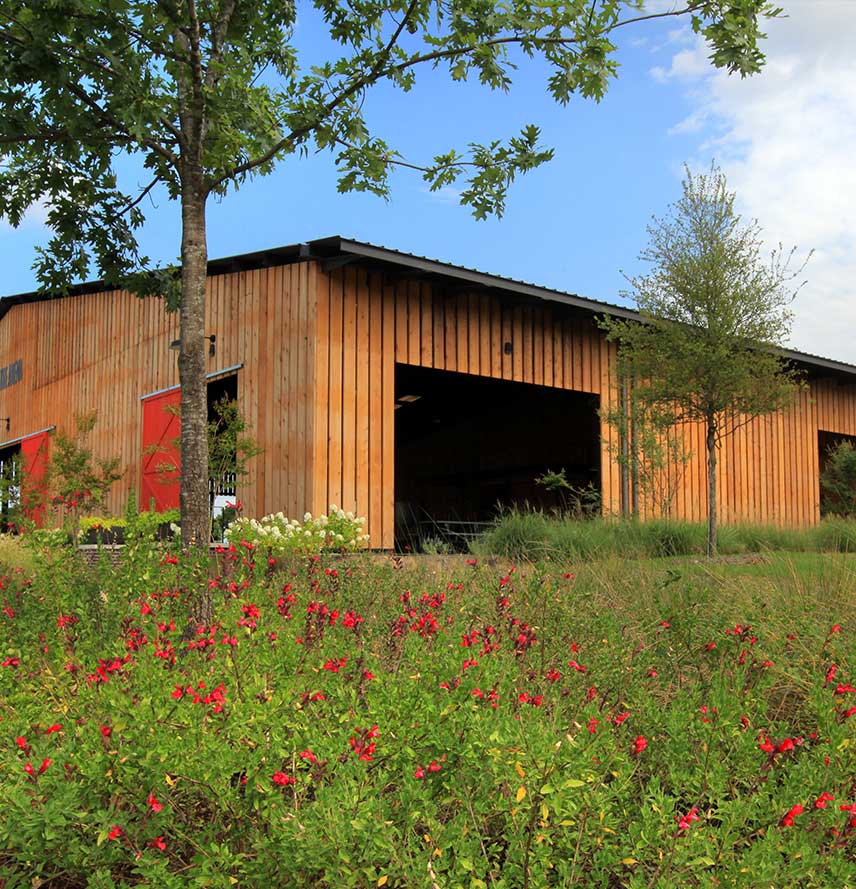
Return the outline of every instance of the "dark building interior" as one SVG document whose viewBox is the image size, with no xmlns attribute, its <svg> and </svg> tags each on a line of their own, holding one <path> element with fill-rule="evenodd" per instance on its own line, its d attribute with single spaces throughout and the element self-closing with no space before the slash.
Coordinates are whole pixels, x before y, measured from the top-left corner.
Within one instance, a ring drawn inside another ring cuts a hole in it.
<svg viewBox="0 0 856 889">
<path fill-rule="evenodd" d="M 464 549 L 467 538 L 493 519 L 501 508 L 528 506 L 548 510 L 581 508 L 580 497 L 569 490 L 551 492 L 535 480 L 546 472 L 563 470 L 568 483 L 578 491 L 588 487 L 589 494 L 600 492 L 599 396 L 591 394 L 404 365 L 396 365 L 395 462 L 396 548 L 418 549 L 425 539 L 442 539 L 453 549 Z"/>
</svg>

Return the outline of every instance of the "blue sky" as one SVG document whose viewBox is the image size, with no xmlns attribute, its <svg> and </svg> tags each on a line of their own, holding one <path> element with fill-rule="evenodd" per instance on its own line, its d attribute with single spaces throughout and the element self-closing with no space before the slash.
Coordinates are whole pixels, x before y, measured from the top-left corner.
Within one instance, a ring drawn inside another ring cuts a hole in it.
<svg viewBox="0 0 856 889">
<path fill-rule="evenodd" d="M 646 243 L 646 224 L 679 196 L 683 162 L 702 168 L 715 158 L 723 167 L 746 215 L 757 218 L 769 240 L 817 250 L 804 275 L 808 281 L 795 302 L 794 347 L 856 363 L 856 292 L 856 180 L 851 157 L 856 138 L 856 30 L 848 0 L 783 0 L 790 18 L 769 24 L 768 67 L 758 77 L 742 82 L 709 68 L 704 47 L 678 20 L 642 25 L 623 36 L 620 75 L 601 104 L 576 99 L 562 109 L 546 92 L 543 67 L 523 63 L 509 95 L 491 93 L 475 84 L 452 84 L 439 72 L 425 72 L 416 89 L 406 96 L 386 89 L 370 94 L 365 105 L 370 124 L 409 160 L 419 162 L 449 148 L 514 134 L 526 123 L 541 125 L 544 142 L 557 151 L 553 162 L 526 175 L 513 186 L 504 219 L 476 222 L 451 189 L 431 195 L 417 173 L 399 171 L 394 175 L 391 200 L 336 192 L 336 169 L 329 154 L 287 159 L 272 175 L 248 183 L 209 208 L 209 254 L 216 257 L 338 234 L 614 302 L 625 285 L 621 272 L 638 270 L 637 255 Z M 4 295 L 34 289 L 33 249 L 48 236 L 37 208 L 16 232 L 0 222 Z M 179 243 L 178 208 L 157 194 L 140 239 L 147 254 L 160 263 L 175 260 Z M 299 41 L 318 54 L 322 34 L 310 18 L 304 18 L 298 30 Z"/>
</svg>

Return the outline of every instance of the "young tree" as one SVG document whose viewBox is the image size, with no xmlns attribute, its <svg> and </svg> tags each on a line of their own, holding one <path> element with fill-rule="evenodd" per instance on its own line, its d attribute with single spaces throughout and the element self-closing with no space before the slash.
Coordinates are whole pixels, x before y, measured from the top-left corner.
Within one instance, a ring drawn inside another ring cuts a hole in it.
<svg viewBox="0 0 856 889">
<path fill-rule="evenodd" d="M 653 19 L 684 18 L 708 41 L 713 65 L 746 76 L 762 67 L 760 19 L 781 12 L 765 0 L 688 0 L 671 11 L 645 12 L 642 0 L 515 0 L 507 5 L 423 0 L 316 0 L 302 8 L 321 16 L 339 53 L 321 65 L 302 65 L 294 38 L 295 4 L 276 0 L 56 0 L 52 2 L 0 0 L 0 147 L 0 215 L 16 226 L 32 203 L 45 200 L 54 236 L 35 264 L 44 289 L 57 291 L 95 267 L 107 285 L 120 285 L 141 294 L 161 294 L 180 311 L 183 469 L 181 483 L 182 535 L 185 544 L 207 542 L 208 515 L 205 365 L 206 204 L 252 176 L 265 174 L 285 158 L 307 153 L 312 145 L 335 153 L 340 189 L 387 194 L 390 168 L 399 163 L 420 171 L 432 190 L 465 178 L 461 199 L 479 217 L 503 213 L 506 191 L 514 178 L 551 158 L 533 125 L 507 141 L 471 146 L 465 154 L 453 149 L 427 160 L 407 160 L 368 128 L 362 107 L 368 91 L 382 82 L 408 92 L 419 70 L 444 66 L 455 81 L 475 76 L 488 88 L 508 90 L 515 63 L 540 55 L 549 64 L 548 90 L 563 105 L 576 93 L 599 100 L 617 71 L 615 35 Z M 143 222 L 142 200 L 160 182 L 181 208 L 181 268 L 153 272 L 138 251 L 134 233 Z M 129 194 L 118 183 L 115 160 L 124 153 L 139 156 L 152 179 L 139 193 Z"/>
<path fill-rule="evenodd" d="M 795 251 L 775 250 L 768 263 L 763 259 L 761 233 L 757 222 L 744 223 L 734 209 L 735 194 L 729 192 L 724 175 L 714 165 L 708 175 L 686 172 L 682 196 L 672 207 L 671 215 L 648 226 L 649 245 L 639 257 L 652 265 L 650 273 L 629 279 L 643 323 L 606 318 L 603 323 L 608 339 L 619 342 L 618 363 L 620 377 L 635 380 L 635 397 L 650 408 L 673 415 L 674 422 L 702 422 L 706 431 L 708 515 L 708 555 L 717 553 L 717 449 L 724 438 L 755 418 L 781 409 L 790 402 L 799 384 L 795 371 L 776 353 L 790 330 L 789 305 L 797 291 L 789 286 L 805 265 L 794 271 L 789 268 Z"/>
</svg>

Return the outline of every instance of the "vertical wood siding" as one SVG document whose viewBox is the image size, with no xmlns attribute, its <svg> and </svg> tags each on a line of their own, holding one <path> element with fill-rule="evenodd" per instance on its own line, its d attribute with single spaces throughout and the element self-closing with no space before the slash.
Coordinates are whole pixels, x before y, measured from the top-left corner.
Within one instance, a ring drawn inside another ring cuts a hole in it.
<svg viewBox="0 0 856 889">
<path fill-rule="evenodd" d="M 326 272 L 318 262 L 301 263 L 217 275 L 210 278 L 206 331 L 218 337 L 210 372 L 238 364 L 238 398 L 250 431 L 265 448 L 237 492 L 250 516 L 281 510 L 293 516 L 324 511 L 332 503 L 366 516 L 373 547 L 392 547 L 394 536 L 394 412 L 395 362 L 595 394 L 606 408 L 616 403 L 614 346 L 607 344 L 591 318 L 573 316 L 560 305 L 526 303 L 463 287 L 452 288 L 405 276 L 393 278 L 354 264 Z M 97 409 L 100 419 L 91 440 L 97 457 L 118 455 L 125 470 L 124 482 L 115 486 L 108 505 L 112 512 L 123 511 L 129 490 L 140 491 L 142 395 L 178 384 L 176 354 L 168 345 L 178 337 L 177 316 L 166 315 L 160 299 L 141 300 L 124 292 L 105 292 L 17 305 L 0 322 L 0 367 L 22 359 L 23 380 L 0 392 L 0 415 L 12 418 L 7 439 L 16 439 L 53 425 L 72 430 L 74 415 Z M 807 525 L 819 519 L 818 430 L 856 436 L 856 381 L 816 377 L 788 411 L 748 423 L 722 445 L 718 468 L 721 520 Z M 706 518 L 704 435 L 699 425 L 686 425 L 674 431 L 695 455 L 682 473 L 669 472 L 676 492 L 671 515 L 697 521 Z M 614 430 L 605 428 L 601 443 L 604 512 L 619 513 L 621 476 L 612 456 L 619 446 Z"/>
<path fill-rule="evenodd" d="M 141 299 L 124 292 L 111 291 L 16 305 L 0 322 L 0 367 L 19 359 L 23 362 L 23 380 L 0 391 L 0 415 L 11 417 L 10 432 L 0 432 L 0 440 L 12 440 L 51 426 L 73 432 L 75 415 L 97 410 L 99 419 L 90 440 L 96 457 L 119 456 L 124 472 L 123 481 L 113 486 L 107 508 L 115 514 L 124 511 L 130 489 L 140 495 L 143 404 L 141 396 L 178 384 L 177 353 L 168 347 L 178 336 L 178 316 L 166 313 L 161 299 Z M 313 481 L 311 420 L 315 394 L 310 374 L 315 351 L 314 271 L 304 264 L 217 275 L 209 278 L 206 333 L 216 335 L 216 355 L 207 361 L 210 373 L 242 363 L 238 376 L 239 402 L 251 434 L 264 446 L 264 453 L 253 459 L 247 482 L 239 481 L 238 494 L 249 516 L 277 510 L 300 516 L 308 505 L 307 485 Z"/>
</svg>

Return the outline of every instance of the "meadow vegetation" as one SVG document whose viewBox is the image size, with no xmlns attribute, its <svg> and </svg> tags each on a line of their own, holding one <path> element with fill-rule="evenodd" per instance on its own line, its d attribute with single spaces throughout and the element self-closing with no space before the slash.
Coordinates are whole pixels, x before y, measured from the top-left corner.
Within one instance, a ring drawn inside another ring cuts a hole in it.
<svg viewBox="0 0 856 889">
<path fill-rule="evenodd" d="M 846 554 L 765 554 L 726 559 L 590 559 L 519 565 L 496 558 L 462 557 L 433 572 L 415 559 L 385 560 L 358 553 L 272 557 L 252 543 L 234 540 L 220 550 L 209 578 L 173 551 L 142 540 L 126 547 L 122 563 L 85 568 L 71 547 L 32 542 L 19 569 L 7 561 L 0 598 L 0 884 L 9 887 L 231 886 L 396 887 L 534 887 L 843 886 L 856 884 L 856 698 L 854 653 L 856 557 Z M 199 583 L 210 585 L 216 601 L 214 624 L 187 628 L 188 601 Z"/>
<path fill-rule="evenodd" d="M 582 521 L 576 516 L 566 517 L 535 510 L 509 509 L 502 513 L 491 528 L 471 545 L 476 554 L 496 554 L 515 559 L 563 561 L 585 559 L 602 559 L 610 557 L 641 558 L 705 554 L 707 547 L 707 528 L 705 524 L 669 519 L 639 521 L 610 518 L 595 518 Z M 831 552 L 856 553 L 856 520 L 830 516 L 815 526 L 804 528 L 786 528 L 774 525 L 734 524 L 721 526 L 718 531 L 718 552 L 724 555 L 785 551 L 790 552 Z"/>
</svg>

